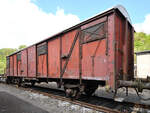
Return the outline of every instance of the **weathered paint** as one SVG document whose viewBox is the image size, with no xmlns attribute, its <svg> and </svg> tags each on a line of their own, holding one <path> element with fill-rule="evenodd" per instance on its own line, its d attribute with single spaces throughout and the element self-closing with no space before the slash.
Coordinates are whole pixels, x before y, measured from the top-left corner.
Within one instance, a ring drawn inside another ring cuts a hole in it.
<svg viewBox="0 0 150 113">
<path fill-rule="evenodd" d="M 123 80 L 127 80 L 128 70 L 128 54 L 127 56 L 128 52 L 128 24 L 127 20 L 125 20 L 125 24 L 124 29 L 125 33 L 124 31 L 124 40 L 123 53 L 124 51 L 123 58 L 123 63 L 124 61 L 123 66 L 123 73 L 124 77 L 123 75 Z"/>
<path fill-rule="evenodd" d="M 21 76 L 21 60 L 17 62 L 17 70 L 18 68 L 17 72 L 18 71 L 17 75 L 20 76 Z"/>
<path fill-rule="evenodd" d="M 28 77 L 36 77 L 36 46 L 32 46 L 28 48 Z"/>
<path fill-rule="evenodd" d="M 130 80 L 132 80 L 134 76 L 133 72 L 133 68 L 134 64 L 133 65 L 134 60 L 133 57 L 134 59 L 133 46 L 133 41 L 134 41 L 133 39 L 132 28 L 129 24 L 127 20 L 118 15 L 116 15 L 116 26 L 115 24 L 116 28 L 116 42 L 117 46 L 116 57 L 116 66 L 117 68 L 116 73 L 117 79 Z"/>
<path fill-rule="evenodd" d="M 103 40 L 100 40 L 88 43 L 87 44 L 83 44 L 83 48 L 82 52 L 83 50 L 82 54 L 83 52 L 82 63 L 82 74 L 83 78 L 86 77 L 98 77 L 96 78 L 107 75 L 107 61 L 105 51 L 106 53 L 106 39 L 101 39 Z"/>
<path fill-rule="evenodd" d="M 74 45 L 72 53 L 69 59 L 69 61 L 66 68 L 65 72 L 63 76 L 63 78 L 73 78 L 71 77 L 75 78 L 79 78 L 79 40 L 78 42 L 79 36 L 77 40 Z M 77 30 L 73 30 L 75 31 L 72 31 L 62 36 L 62 53 L 61 57 L 65 55 L 67 56 L 68 55 L 72 45 L 77 32 Z M 63 59 L 62 57 L 62 69 L 64 68 L 64 64 L 66 63 L 67 58 Z"/>
<path fill-rule="evenodd" d="M 20 76 L 21 76 L 21 52 L 18 53 L 20 56 L 19 60 L 17 57 L 17 75 Z"/>
<path fill-rule="evenodd" d="M 124 21 L 125 23 L 125 19 L 123 20 L 120 16 L 116 14 L 115 17 L 116 15 L 115 20 L 115 29 L 116 27 L 115 32 L 116 47 L 115 55 L 116 53 L 116 62 L 115 60 L 116 66 L 116 73 L 115 77 L 116 75 L 116 80 L 123 79 L 123 62 L 124 64 L 123 59 L 123 55 L 124 51 L 123 50 L 123 46 L 125 46 L 124 43 L 123 27 L 125 26 Z"/>
<path fill-rule="evenodd" d="M 116 52 L 115 50 L 116 56 L 116 80 L 132 80 L 134 76 L 133 72 L 133 68 L 134 64 L 133 65 L 134 60 L 133 57 L 134 59 L 133 46 L 133 39 L 132 28 L 126 20 L 127 19 L 122 18 L 120 15 L 116 15 L 115 21 L 116 31 L 115 29 L 116 47 Z"/>
<path fill-rule="evenodd" d="M 134 34 L 133 29 L 129 24 L 128 26 L 128 40 L 129 38 L 128 43 L 128 73 L 127 80 L 133 80 L 134 76 L 134 43 L 133 45 L 134 41 Z"/>
<path fill-rule="evenodd" d="M 58 78 L 60 75 L 60 38 L 56 38 L 56 39 L 48 41 L 48 77 L 53 78 Z"/>
<path fill-rule="evenodd" d="M 115 68 L 114 65 L 115 67 L 114 61 L 115 63 L 115 40 L 114 42 L 115 36 L 115 28 L 114 30 L 115 26 L 114 28 L 115 21 L 114 23 L 114 16 L 116 15 L 112 14 L 108 16 L 108 58 L 107 56 L 108 63 L 107 67 L 108 71 L 107 69 L 107 74 L 109 78 L 108 82 L 107 80 L 108 85 L 110 85 L 113 89 L 115 86 L 115 80 L 114 82 L 115 76 L 115 70 L 114 72 Z"/>
<path fill-rule="evenodd" d="M 20 76 L 28 77 L 27 76 L 27 49 L 23 49 L 25 50 L 21 51 L 21 75 Z"/>
<path fill-rule="evenodd" d="M 45 55 L 42 55 L 38 56 L 38 72 L 37 77 L 47 77 L 47 57 L 46 59 L 47 55 L 43 54 Z"/>
<path fill-rule="evenodd" d="M 6 74 L 9 75 L 10 75 L 10 58 L 8 56 L 6 59 Z"/>
<path fill-rule="evenodd" d="M 82 26 L 81 25 L 81 30 L 88 28 L 99 23 L 101 23 L 107 21 L 107 16 L 101 18 L 91 22 Z"/>
<path fill-rule="evenodd" d="M 13 56 L 13 61 L 14 61 L 13 65 L 14 71 L 14 76 L 17 76 L 17 55 L 15 53 Z"/>
<path fill-rule="evenodd" d="M 13 62 L 13 56 L 10 56 L 10 76 L 14 76 L 14 70 L 13 66 L 14 62 L 13 64 L 14 60 Z"/>
<path fill-rule="evenodd" d="M 47 53 L 42 54 L 38 54 L 38 51 L 37 54 L 37 77 L 45 77 L 43 78 L 47 77 Z M 42 43 L 38 45 L 37 44 L 37 48 L 42 46 L 45 45 L 47 46 L 47 42 L 43 42 L 45 43 Z"/>
</svg>

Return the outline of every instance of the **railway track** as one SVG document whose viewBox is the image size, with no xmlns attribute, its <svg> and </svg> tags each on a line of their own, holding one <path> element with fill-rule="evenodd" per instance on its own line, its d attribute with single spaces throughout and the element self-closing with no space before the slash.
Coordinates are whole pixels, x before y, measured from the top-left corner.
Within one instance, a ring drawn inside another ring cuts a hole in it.
<svg viewBox="0 0 150 113">
<path fill-rule="evenodd" d="M 74 104 L 84 107 L 96 110 L 101 112 L 110 113 L 133 113 L 134 110 L 140 108 L 146 109 L 150 109 L 150 105 L 145 105 L 136 103 L 128 102 L 117 102 L 112 99 L 108 99 L 101 97 L 96 96 L 88 97 L 85 95 L 81 95 L 81 97 L 77 100 L 71 100 L 70 98 L 66 98 L 65 95 L 64 91 L 52 88 L 49 88 L 38 85 L 32 86 L 27 84 L 20 87 L 17 87 L 18 86 L 14 84 L 12 85 L 11 83 L 11 86 L 16 87 L 20 89 L 26 91 L 30 91 L 36 93 L 42 94 L 46 96 L 68 102 Z M 8 85 L 3 82 L 0 82 L 6 85 Z"/>
<path fill-rule="evenodd" d="M 112 99 L 108 99 L 100 97 L 94 96 L 90 97 L 90 98 L 84 95 L 82 95 L 80 96 L 82 97 L 77 100 L 71 100 L 70 98 L 66 98 L 65 95 L 64 91 L 61 90 L 48 88 L 37 85 L 35 86 L 25 85 L 21 87 L 17 87 L 17 88 L 22 89 L 20 90 L 30 91 L 36 93 L 42 94 L 49 97 L 57 99 L 64 101 L 66 101 L 70 103 L 78 105 L 92 109 L 102 112 L 109 113 L 129 113 L 134 112 L 132 111 L 136 108 L 139 108 L 150 109 L 150 106 L 146 105 L 139 104 L 128 102 L 117 102 Z M 17 85 L 11 85 L 14 87 L 16 87 L 16 86 Z"/>
<path fill-rule="evenodd" d="M 63 91 L 55 89 L 51 89 L 43 87 L 37 86 L 29 87 L 31 86 L 27 86 L 25 87 L 18 87 L 18 88 L 26 91 L 30 91 L 36 93 L 42 94 L 46 96 L 50 97 L 64 101 L 66 101 L 70 103 L 78 105 L 92 109 L 102 112 L 109 113 L 121 113 L 120 111 L 109 108 L 103 106 L 99 106 L 86 102 L 87 101 L 84 101 L 88 99 L 84 97 L 84 100 L 78 99 L 80 100 L 71 100 L 70 98 L 66 98 L 65 95 L 65 93 Z"/>
</svg>

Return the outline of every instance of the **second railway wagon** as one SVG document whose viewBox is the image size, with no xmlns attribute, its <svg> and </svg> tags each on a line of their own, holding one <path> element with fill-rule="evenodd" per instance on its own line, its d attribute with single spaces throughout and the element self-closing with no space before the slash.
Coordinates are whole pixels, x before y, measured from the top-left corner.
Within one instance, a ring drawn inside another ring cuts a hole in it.
<svg viewBox="0 0 150 113">
<path fill-rule="evenodd" d="M 117 80 L 132 80 L 134 76 L 133 71 L 133 61 L 134 56 L 133 47 L 133 36 L 134 30 L 129 19 L 129 17 L 125 9 L 121 6 L 116 6 L 97 15 L 76 25 L 57 34 L 39 42 L 26 48 L 7 56 L 7 82 L 17 82 L 19 85 L 23 82 L 30 82 L 33 84 L 36 82 L 48 82 L 53 81 L 57 82 L 59 87 L 63 85 L 67 93 L 73 92 L 75 96 L 77 92 L 84 92 L 87 94 L 92 94 L 99 85 L 103 86 L 108 85 L 114 90 L 117 86 Z"/>
</svg>

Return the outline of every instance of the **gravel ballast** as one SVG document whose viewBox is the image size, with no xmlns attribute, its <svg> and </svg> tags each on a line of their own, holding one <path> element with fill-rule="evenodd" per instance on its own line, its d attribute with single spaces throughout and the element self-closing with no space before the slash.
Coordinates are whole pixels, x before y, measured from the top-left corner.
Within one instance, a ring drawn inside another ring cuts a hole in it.
<svg viewBox="0 0 150 113">
<path fill-rule="evenodd" d="M 40 110 L 38 112 L 36 111 L 37 112 L 32 111 L 30 112 L 26 112 L 22 111 L 22 113 L 102 113 L 102 112 L 97 111 L 90 109 L 77 105 L 72 104 L 68 102 L 63 101 L 48 97 L 49 96 L 45 96 L 41 94 L 30 92 L 32 91 L 25 91 L 12 86 L 7 85 L 3 84 L 0 84 L 0 92 L 6 93 L 11 96 L 11 95 L 23 101 L 24 102 L 30 103 L 28 104 L 32 106 L 33 106 L 38 109 Z M 7 112 L 10 113 L 12 112 Z M 15 101 L 14 99 L 13 101 Z M 16 105 L 17 107 L 17 104 Z"/>
</svg>

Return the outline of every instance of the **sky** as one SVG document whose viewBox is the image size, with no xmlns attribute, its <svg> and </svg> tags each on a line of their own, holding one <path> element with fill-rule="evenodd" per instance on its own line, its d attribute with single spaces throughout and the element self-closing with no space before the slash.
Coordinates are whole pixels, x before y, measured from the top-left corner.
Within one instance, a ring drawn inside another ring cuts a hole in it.
<svg viewBox="0 0 150 113">
<path fill-rule="evenodd" d="M 28 46 L 53 35 L 80 22 L 101 12 L 109 8 L 119 4 L 125 7 L 129 14 L 133 25 L 137 33 L 138 32 L 144 32 L 148 34 L 150 34 L 150 0 L 0 0 L 0 49 L 3 48 L 18 48 L 20 44 L 21 45 L 26 45 Z"/>
</svg>

